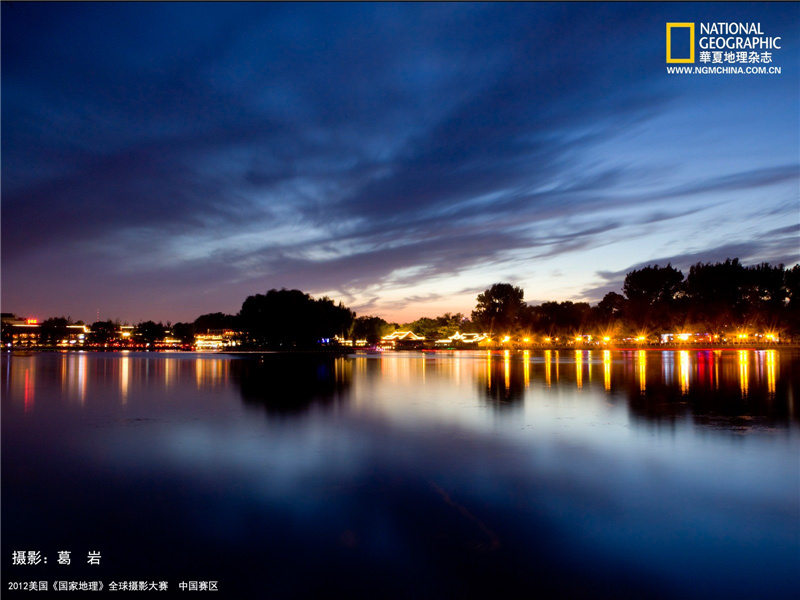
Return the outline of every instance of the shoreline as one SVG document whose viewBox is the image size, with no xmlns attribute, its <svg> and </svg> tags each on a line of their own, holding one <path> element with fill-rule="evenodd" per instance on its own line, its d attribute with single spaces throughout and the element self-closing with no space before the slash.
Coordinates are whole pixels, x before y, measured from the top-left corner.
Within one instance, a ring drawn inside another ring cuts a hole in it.
<svg viewBox="0 0 800 600">
<path fill-rule="evenodd" d="M 597 346 L 549 345 L 534 345 L 527 347 L 508 347 L 498 346 L 471 348 L 407 348 L 387 349 L 378 351 L 372 348 L 330 348 L 279 350 L 260 349 L 222 350 L 151 349 L 104 348 L 22 347 L 3 348 L 3 352 L 9 354 L 49 352 L 64 353 L 91 353 L 95 352 L 116 353 L 188 354 L 229 355 L 282 354 L 317 354 L 334 355 L 367 354 L 374 355 L 411 352 L 438 353 L 479 352 L 503 353 L 507 351 L 514 353 L 521 353 L 533 351 L 611 351 L 620 352 L 645 351 L 661 352 L 673 351 L 752 351 L 775 350 L 800 350 L 800 343 L 787 343 L 777 344 L 720 345 L 655 345 L 627 346 L 601 345 Z"/>
</svg>

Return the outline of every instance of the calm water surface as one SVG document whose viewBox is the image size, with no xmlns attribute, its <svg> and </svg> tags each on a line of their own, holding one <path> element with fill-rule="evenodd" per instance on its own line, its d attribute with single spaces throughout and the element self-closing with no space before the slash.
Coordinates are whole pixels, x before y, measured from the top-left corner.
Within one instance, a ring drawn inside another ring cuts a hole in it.
<svg viewBox="0 0 800 600">
<path fill-rule="evenodd" d="M 800 598 L 800 353 L 784 351 L 603 352 L 598 350 L 518 353 L 389 353 L 373 356 L 48 353 L 2 355 L 2 568 L 4 593 L 12 581 L 166 581 L 174 592 L 181 581 L 217 581 L 223 595 L 234 598 L 349 596 L 359 598 L 475 597 L 496 594 L 551 598 Z M 41 564 L 12 565 L 16 551 L 40 551 Z M 100 551 L 101 565 L 86 565 L 88 551 Z M 71 565 L 58 565 L 58 552 L 71 551 Z"/>
</svg>

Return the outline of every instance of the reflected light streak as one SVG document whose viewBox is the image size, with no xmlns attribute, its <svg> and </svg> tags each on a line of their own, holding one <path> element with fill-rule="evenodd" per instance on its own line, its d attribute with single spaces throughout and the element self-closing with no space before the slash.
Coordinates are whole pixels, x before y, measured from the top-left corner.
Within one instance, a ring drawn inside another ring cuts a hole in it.
<svg viewBox="0 0 800 600">
<path fill-rule="evenodd" d="M 639 380 L 639 385 L 640 393 L 644 393 L 646 389 L 646 352 L 641 350 L 637 352 L 637 360 Z"/>
<path fill-rule="evenodd" d="M 33 407 L 34 399 L 34 393 L 33 384 L 30 375 L 30 369 L 25 368 L 24 387 L 24 412 L 27 413 L 29 409 Z"/>
<path fill-rule="evenodd" d="M 738 350 L 739 370 L 740 384 L 742 397 L 746 398 L 748 394 L 749 380 L 749 354 L 747 350 Z"/>
<path fill-rule="evenodd" d="M 165 387 L 169 388 L 172 382 L 173 376 L 173 359 L 167 358 L 164 362 L 164 371 Z"/>
<path fill-rule="evenodd" d="M 366 373 L 367 369 L 367 358 L 362 356 L 357 356 L 355 359 L 355 369 L 356 373 L 360 375 Z M 379 366 L 382 372 L 383 370 L 383 356 L 379 361 Z"/>
<path fill-rule="evenodd" d="M 559 366 L 560 352 L 557 350 L 555 353 L 555 367 L 556 383 L 558 383 L 559 379 Z"/>
<path fill-rule="evenodd" d="M 545 380 L 547 388 L 551 387 L 551 362 L 552 358 L 550 350 L 546 350 L 544 354 L 545 362 Z"/>
<path fill-rule="evenodd" d="M 508 394 L 510 390 L 511 385 L 510 366 L 510 351 L 505 349 L 504 354 L 504 381 L 506 394 Z"/>
<path fill-rule="evenodd" d="M 776 389 L 775 380 L 775 374 L 776 350 L 766 350 L 766 356 L 767 378 L 768 392 L 770 397 L 774 398 Z"/>
<path fill-rule="evenodd" d="M 124 355 L 121 360 L 120 383 L 122 402 L 124 405 L 127 401 L 129 384 L 129 369 L 130 371 L 129 357 Z"/>
<path fill-rule="evenodd" d="M 610 392 L 611 388 L 611 360 L 610 351 L 604 349 L 603 354 L 604 383 L 605 392 Z"/>
<path fill-rule="evenodd" d="M 201 389 L 202 383 L 202 363 L 204 362 L 199 357 L 195 359 L 195 369 L 197 389 Z"/>
<path fill-rule="evenodd" d="M 486 357 L 487 359 L 486 365 L 487 375 L 487 389 L 491 390 L 492 370 L 492 362 L 491 351 L 487 351 Z"/>
<path fill-rule="evenodd" d="M 87 360 L 85 354 L 81 353 L 78 359 L 78 385 L 80 402 L 82 406 L 85 405 L 87 381 Z"/>
<path fill-rule="evenodd" d="M 679 353 L 679 378 L 681 391 L 685 396 L 689 391 L 689 352 L 685 350 L 681 350 Z"/>
<path fill-rule="evenodd" d="M 668 351 L 663 353 L 662 358 L 662 369 L 664 382 L 668 385 L 673 384 L 674 368 L 674 352 Z"/>
<path fill-rule="evenodd" d="M 592 380 L 592 373 L 593 369 L 592 358 L 592 351 L 590 350 L 588 351 L 587 352 L 586 361 L 588 372 L 588 376 L 589 384 L 591 384 Z"/>
<path fill-rule="evenodd" d="M 575 354 L 575 361 L 576 377 L 576 381 L 578 389 L 582 388 L 583 380 L 583 372 L 582 351 L 576 349 Z"/>
<path fill-rule="evenodd" d="M 523 353 L 523 359 L 524 387 L 528 388 L 530 384 L 530 353 L 527 349 Z"/>
<path fill-rule="evenodd" d="M 61 355 L 61 380 L 62 396 L 67 397 L 68 370 L 67 367 L 67 353 Z"/>
</svg>

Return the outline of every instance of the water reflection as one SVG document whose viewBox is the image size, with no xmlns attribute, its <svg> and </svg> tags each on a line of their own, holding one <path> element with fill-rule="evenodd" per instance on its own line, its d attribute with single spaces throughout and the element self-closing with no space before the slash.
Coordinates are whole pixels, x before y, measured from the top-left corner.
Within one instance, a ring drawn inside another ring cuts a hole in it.
<svg viewBox="0 0 800 600">
<path fill-rule="evenodd" d="M 741 393 L 742 397 L 746 398 L 748 394 L 749 382 L 749 351 L 745 350 L 738 351 L 739 374 Z"/>
<path fill-rule="evenodd" d="M 331 406 L 347 399 L 349 387 L 352 381 L 353 361 L 346 358 L 309 355 L 292 355 L 268 354 L 256 359 L 225 361 L 230 365 L 232 378 L 238 385 L 243 399 L 247 405 L 262 407 L 268 414 L 275 415 L 299 414 L 315 406 Z"/>
<path fill-rule="evenodd" d="M 551 373 L 552 367 L 552 353 L 549 349 L 544 352 L 545 370 L 545 378 L 546 386 L 550 389 L 552 382 L 552 377 Z M 556 356 L 558 353 L 556 351 Z"/>
<path fill-rule="evenodd" d="M 742 431 L 796 419 L 791 412 L 792 391 L 800 383 L 792 354 L 783 354 L 783 363 L 779 352 L 742 350 L 733 352 L 713 351 L 680 351 L 677 356 L 678 381 L 673 381 L 675 359 L 670 352 L 641 354 L 637 355 L 638 371 L 638 385 L 628 384 L 628 398 L 633 415 L 653 420 L 672 419 L 691 415 L 697 423 Z M 751 364 L 754 360 L 764 368 L 751 369 Z"/>
<path fill-rule="evenodd" d="M 682 394 L 686 395 L 689 391 L 689 352 L 684 350 L 679 352 L 679 369 L 680 387 Z"/>
<path fill-rule="evenodd" d="M 530 365 L 525 358 L 516 356 L 512 357 L 510 351 L 505 350 L 500 357 L 487 354 L 483 369 L 476 369 L 473 374 L 477 379 L 477 386 L 483 393 L 490 405 L 500 409 L 508 408 L 522 401 L 525 397 L 526 389 L 530 384 Z"/>
<path fill-rule="evenodd" d="M 775 393 L 775 372 L 776 350 L 768 350 L 761 353 L 761 356 L 766 358 L 768 391 L 770 397 L 774 397 Z"/>
<path fill-rule="evenodd" d="M 123 404 L 127 402 L 129 388 L 130 366 L 130 359 L 126 353 L 120 360 L 120 386 L 121 396 Z"/>
<path fill-rule="evenodd" d="M 646 380 L 647 363 L 646 358 L 647 352 L 641 350 L 637 352 L 638 377 L 639 383 L 639 389 L 640 393 L 644 393 L 646 389 Z"/>
<path fill-rule="evenodd" d="M 2 355 L 3 555 L 22 549 L 101 548 L 110 558 L 104 578 L 218 578 L 231 597 L 473 597 L 493 595 L 576 598 L 796 598 L 798 432 L 792 396 L 798 385 L 797 352 L 587 351 L 539 352 L 388 353 L 383 356 L 268 355 L 242 358 L 216 355 L 78 354 Z M 52 560 L 36 572 L 38 580 L 61 574 Z M 74 563 L 69 575 L 77 580 L 97 576 Z M 29 566 L 8 567 L 18 581 L 31 574 Z"/>
<path fill-rule="evenodd" d="M 524 382 L 525 389 L 530 386 L 530 351 L 526 350 L 523 353 Z"/>
</svg>

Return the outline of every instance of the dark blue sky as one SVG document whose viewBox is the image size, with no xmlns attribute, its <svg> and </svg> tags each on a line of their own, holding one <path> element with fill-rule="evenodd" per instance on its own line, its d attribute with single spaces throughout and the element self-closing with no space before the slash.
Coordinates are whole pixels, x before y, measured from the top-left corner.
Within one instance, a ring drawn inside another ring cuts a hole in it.
<svg viewBox="0 0 800 600">
<path fill-rule="evenodd" d="M 523 286 L 527 300 L 598 300 L 636 266 L 669 261 L 683 269 L 696 262 L 738 257 L 744 262 L 796 263 L 800 256 L 800 4 L 163 4 L 2 4 L 2 311 L 43 318 L 64 314 L 90 321 L 96 318 L 191 320 L 204 312 L 236 312 L 247 295 L 285 286 L 341 300 L 356 311 L 401 321 L 474 308 L 476 294 L 498 280 Z M 783 38 L 771 57 L 780 75 L 668 75 L 665 53 L 666 22 L 760 22 L 765 35 Z"/>
</svg>

